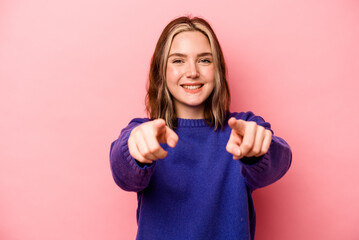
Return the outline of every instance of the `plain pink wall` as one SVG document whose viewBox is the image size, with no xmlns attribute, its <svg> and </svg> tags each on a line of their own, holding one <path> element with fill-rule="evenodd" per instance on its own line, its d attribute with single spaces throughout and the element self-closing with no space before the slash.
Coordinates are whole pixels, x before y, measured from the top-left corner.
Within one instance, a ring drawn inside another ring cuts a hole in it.
<svg viewBox="0 0 359 240">
<path fill-rule="evenodd" d="M 120 1 L 86 0 L 42 1 L 2 0 L 0 7 L 0 240 L 77 239 L 134 239 L 136 231 L 136 194 L 120 190 L 112 180 L 108 156 L 110 144 L 133 117 L 144 116 L 144 95 L 150 59 L 156 42 L 164 26 L 175 17 L 186 14 L 199 15 L 209 20 L 215 30 L 222 45 L 228 65 L 233 111 L 253 111 L 271 122 L 275 133 L 288 141 L 293 151 L 293 164 L 286 176 L 275 184 L 255 192 L 254 197 L 258 216 L 257 239 L 359 239 L 359 196 L 358 177 L 359 163 L 357 155 L 359 111 L 358 103 L 359 77 L 359 3 L 351 0 L 315 1 L 229 1 L 217 2 L 184 0 L 175 3 L 171 1 Z"/>
</svg>

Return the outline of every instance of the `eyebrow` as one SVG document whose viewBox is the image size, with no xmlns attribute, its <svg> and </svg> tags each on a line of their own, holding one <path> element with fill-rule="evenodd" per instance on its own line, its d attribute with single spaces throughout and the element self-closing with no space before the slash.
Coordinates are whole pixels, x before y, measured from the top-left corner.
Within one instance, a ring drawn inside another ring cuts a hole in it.
<svg viewBox="0 0 359 240">
<path fill-rule="evenodd" d="M 188 56 L 186 54 L 178 53 L 173 53 L 169 55 L 168 58 L 175 56 L 180 57 L 184 57 Z M 204 52 L 197 55 L 199 57 L 209 56 L 212 56 L 212 53 L 210 52 Z"/>
</svg>

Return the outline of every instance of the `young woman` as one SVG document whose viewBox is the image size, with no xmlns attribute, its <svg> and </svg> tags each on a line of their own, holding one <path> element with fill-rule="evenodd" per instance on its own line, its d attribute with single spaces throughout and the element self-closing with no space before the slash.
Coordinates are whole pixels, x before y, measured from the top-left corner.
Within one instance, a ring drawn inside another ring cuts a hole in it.
<svg viewBox="0 0 359 240">
<path fill-rule="evenodd" d="M 146 105 L 150 118 L 137 118 L 132 120 L 127 127 L 123 129 L 118 139 L 112 143 L 110 153 L 111 168 L 115 182 L 124 190 L 137 192 L 138 198 L 137 220 L 138 224 L 137 239 L 227 239 L 254 239 L 255 225 L 255 214 L 251 194 L 256 189 L 275 182 L 285 174 L 291 163 L 291 149 L 284 140 L 272 134 L 269 123 L 251 112 L 229 113 L 230 95 L 226 78 L 225 61 L 217 38 L 211 27 L 204 19 L 198 18 L 180 17 L 170 22 L 163 31 L 158 41 L 151 63 Z"/>
</svg>

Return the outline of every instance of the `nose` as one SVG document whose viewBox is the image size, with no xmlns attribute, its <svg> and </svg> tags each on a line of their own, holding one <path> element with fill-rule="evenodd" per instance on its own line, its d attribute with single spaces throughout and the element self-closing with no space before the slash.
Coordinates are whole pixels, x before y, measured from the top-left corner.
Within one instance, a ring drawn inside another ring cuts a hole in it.
<svg viewBox="0 0 359 240">
<path fill-rule="evenodd" d="M 199 71 L 198 71 L 196 63 L 192 62 L 193 63 L 188 63 L 188 67 L 186 75 L 187 78 L 198 78 L 199 76 Z"/>
</svg>

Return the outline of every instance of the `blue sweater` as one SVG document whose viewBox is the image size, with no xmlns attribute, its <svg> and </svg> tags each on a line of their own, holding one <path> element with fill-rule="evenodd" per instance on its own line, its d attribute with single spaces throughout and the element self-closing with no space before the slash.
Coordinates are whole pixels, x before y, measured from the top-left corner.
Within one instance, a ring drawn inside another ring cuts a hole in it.
<svg viewBox="0 0 359 240">
<path fill-rule="evenodd" d="M 112 143 L 110 153 L 111 168 L 115 182 L 124 190 L 137 192 L 138 200 L 137 218 L 138 228 L 137 239 L 161 240 L 208 239 L 221 239 L 225 240 L 238 239 L 254 239 L 255 225 L 255 213 L 251 194 L 256 188 L 263 187 L 274 182 L 283 176 L 289 168 L 292 156 L 290 148 L 284 140 L 274 135 L 268 152 L 263 156 L 256 158 L 244 158 L 240 160 L 233 160 L 232 155 L 226 151 L 226 145 L 231 132 L 230 126 L 226 125 L 223 130 L 215 131 L 202 120 L 184 119 L 178 119 L 178 126 L 176 130 L 179 140 L 175 148 L 171 148 L 162 143 L 162 147 L 169 153 L 166 158 L 160 159 L 149 165 L 142 165 L 132 158 L 129 152 L 127 143 L 131 130 L 149 119 L 134 119 L 123 129 L 119 138 Z M 271 125 L 251 112 L 243 113 L 230 113 L 239 120 L 253 121 L 269 130 Z"/>
</svg>

